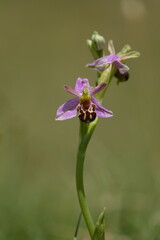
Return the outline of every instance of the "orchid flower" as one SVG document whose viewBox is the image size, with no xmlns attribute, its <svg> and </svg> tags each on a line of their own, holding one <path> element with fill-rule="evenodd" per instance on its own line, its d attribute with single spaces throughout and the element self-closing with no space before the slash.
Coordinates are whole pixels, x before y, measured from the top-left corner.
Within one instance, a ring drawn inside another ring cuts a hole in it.
<svg viewBox="0 0 160 240">
<path fill-rule="evenodd" d="M 124 74 L 128 72 L 129 71 L 129 67 L 125 64 L 124 63 L 125 60 L 131 58 L 135 58 L 139 56 L 140 55 L 138 52 L 134 51 L 131 51 L 129 53 L 127 48 L 127 52 L 126 50 L 125 52 L 123 48 L 117 55 L 115 52 L 115 50 L 112 39 L 108 43 L 108 49 L 110 53 L 110 55 L 105 56 L 98 59 L 89 64 L 87 64 L 87 67 L 92 68 L 95 70 L 102 72 L 106 69 L 109 65 L 114 63 L 116 68 L 119 70 L 120 74 Z M 129 49 L 130 50 L 130 48 L 128 45 L 126 45 Z"/>
<path fill-rule="evenodd" d="M 57 111 L 56 116 L 56 120 L 64 120 L 72 118 L 77 116 L 77 114 L 79 118 L 82 122 L 89 123 L 95 120 L 96 117 L 100 117 L 105 118 L 113 116 L 112 112 L 103 107 L 100 103 L 93 95 L 97 94 L 97 93 L 105 88 L 106 84 L 107 83 L 100 83 L 97 87 L 93 88 L 89 85 L 89 83 L 88 79 L 86 79 L 78 78 L 76 82 L 75 87 L 74 89 L 66 85 L 64 87 L 65 90 L 70 93 L 76 96 L 76 97 L 69 100 L 60 106 Z"/>
</svg>

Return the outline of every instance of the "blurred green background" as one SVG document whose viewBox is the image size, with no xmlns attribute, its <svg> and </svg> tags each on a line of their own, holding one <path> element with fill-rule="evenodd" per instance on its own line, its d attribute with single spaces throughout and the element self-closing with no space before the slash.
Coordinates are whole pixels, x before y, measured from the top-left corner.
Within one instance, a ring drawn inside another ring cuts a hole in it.
<svg viewBox="0 0 160 240">
<path fill-rule="evenodd" d="M 160 34 L 160 0 L 119 0 L 115 1 L 103 0 L 60 1 L 52 0 L 40 1 L 1 0 L 0 5 L 0 240 L 22 239 L 37 240 L 68 240 L 72 238 L 79 213 L 79 207 L 76 193 L 75 178 L 76 153 L 78 141 L 79 122 L 77 118 L 62 122 L 55 121 L 55 113 L 58 107 L 70 97 L 63 89 L 64 83 L 73 86 L 77 77 L 88 77 L 93 86 L 97 73 L 83 66 L 92 61 L 92 57 L 86 46 L 86 39 L 90 38 L 95 29 L 108 40 L 113 39 L 117 52 L 127 43 L 131 45 L 133 49 L 141 52 L 141 58 L 126 61 L 130 68 L 130 80 L 117 86 L 114 79 L 104 100 L 104 106 L 114 112 L 114 117 L 100 120 L 88 149 L 85 167 L 85 186 L 88 200 L 92 214 L 95 220 L 102 209 L 106 205 L 107 239 L 111 240 L 148 239 L 160 240 L 160 151 L 159 146 L 160 126 L 159 98 L 160 86 L 159 74 Z M 89 235 L 82 220 L 78 239 L 87 240 Z"/>
</svg>

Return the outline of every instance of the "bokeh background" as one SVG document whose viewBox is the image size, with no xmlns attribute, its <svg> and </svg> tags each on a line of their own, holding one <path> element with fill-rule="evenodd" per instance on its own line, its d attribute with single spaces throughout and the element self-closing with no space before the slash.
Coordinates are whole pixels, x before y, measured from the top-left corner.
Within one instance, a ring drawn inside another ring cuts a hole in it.
<svg viewBox="0 0 160 240">
<path fill-rule="evenodd" d="M 97 73 L 83 66 L 92 61 L 92 57 L 86 46 L 86 39 L 90 38 L 92 33 L 96 30 L 108 40 L 113 39 L 117 52 L 127 43 L 131 45 L 133 49 L 141 52 L 141 57 L 127 62 L 130 67 L 130 78 L 128 82 L 116 86 L 116 80 L 113 81 L 105 97 L 104 106 L 114 112 L 114 117 L 100 120 L 88 149 L 85 167 L 85 187 L 90 208 L 95 221 L 101 210 L 106 206 L 107 240 L 149 239 L 158 240 L 160 236 L 160 153 L 159 145 L 160 127 L 159 94 L 160 90 L 159 69 L 160 16 L 159 12 L 160 6 L 160 0 L 119 0 L 115 1 L 103 0 L 59 1 L 53 0 L 40 1 L 1 0 L 0 5 L 0 240 L 28 240 L 67 240 L 72 239 L 77 219 L 80 211 L 76 195 L 75 178 L 76 152 L 78 141 L 79 122 L 77 118 L 62 122 L 55 122 L 55 113 L 60 104 L 71 98 L 63 89 L 64 83 L 73 86 L 77 77 L 87 77 L 93 85 Z M 88 239 L 88 233 L 82 220 L 78 239 Z"/>
</svg>

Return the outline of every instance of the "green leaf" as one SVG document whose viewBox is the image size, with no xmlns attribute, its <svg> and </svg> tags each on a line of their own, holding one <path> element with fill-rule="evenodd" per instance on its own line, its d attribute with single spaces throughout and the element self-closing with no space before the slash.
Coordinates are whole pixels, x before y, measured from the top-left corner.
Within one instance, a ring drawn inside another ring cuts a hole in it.
<svg viewBox="0 0 160 240">
<path fill-rule="evenodd" d="M 95 232 L 94 230 L 93 240 L 105 240 L 105 207 L 103 211 L 99 216 L 97 222 L 95 226 Z"/>
</svg>

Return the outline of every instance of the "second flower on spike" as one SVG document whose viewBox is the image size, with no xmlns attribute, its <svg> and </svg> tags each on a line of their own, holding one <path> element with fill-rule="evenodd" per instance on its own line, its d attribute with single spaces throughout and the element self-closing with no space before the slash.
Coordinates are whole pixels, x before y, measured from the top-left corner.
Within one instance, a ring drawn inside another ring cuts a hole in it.
<svg viewBox="0 0 160 240">
<path fill-rule="evenodd" d="M 125 74 L 129 71 L 129 67 L 125 64 L 124 65 L 125 60 L 132 58 L 135 58 L 139 56 L 140 55 L 139 52 L 135 51 L 130 51 L 122 52 L 125 50 L 123 49 L 117 54 L 116 55 L 115 50 L 112 39 L 108 43 L 108 49 L 110 53 L 111 54 L 97 59 L 91 63 L 87 64 L 86 66 L 95 70 L 100 71 L 98 72 L 103 72 L 109 65 L 114 63 L 115 64 L 115 68 L 119 71 L 120 74 Z"/>
</svg>

